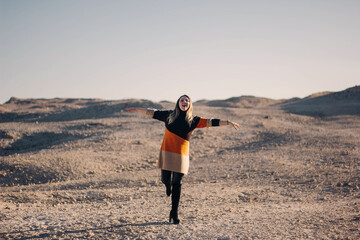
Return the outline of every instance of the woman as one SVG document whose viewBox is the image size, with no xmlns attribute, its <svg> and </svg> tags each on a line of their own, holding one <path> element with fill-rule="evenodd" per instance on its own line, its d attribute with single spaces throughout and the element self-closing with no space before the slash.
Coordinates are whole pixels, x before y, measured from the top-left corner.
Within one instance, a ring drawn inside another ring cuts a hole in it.
<svg viewBox="0 0 360 240">
<path fill-rule="evenodd" d="M 166 193 L 168 196 L 172 195 L 172 207 L 170 214 L 169 221 L 173 220 L 173 224 L 179 224 L 178 211 L 181 189 L 181 182 L 183 175 L 188 173 L 189 165 L 189 142 L 191 134 L 195 128 L 222 126 L 230 125 L 237 129 L 241 128 L 238 124 L 227 120 L 226 121 L 218 119 L 207 119 L 192 115 L 193 107 L 191 99 L 186 95 L 184 95 L 179 98 L 173 111 L 164 111 L 140 108 L 126 108 L 126 110 L 140 113 L 161 121 L 165 122 L 165 132 L 162 144 L 158 163 L 158 167 L 161 168 L 161 179 L 166 187 Z"/>
</svg>

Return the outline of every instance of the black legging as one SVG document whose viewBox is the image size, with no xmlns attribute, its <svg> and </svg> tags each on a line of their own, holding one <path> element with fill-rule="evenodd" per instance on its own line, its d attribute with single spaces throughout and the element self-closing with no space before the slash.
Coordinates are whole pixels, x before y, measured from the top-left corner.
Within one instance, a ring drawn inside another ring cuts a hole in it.
<svg viewBox="0 0 360 240">
<path fill-rule="evenodd" d="M 172 206 L 170 214 L 170 222 L 172 218 L 175 224 L 179 224 L 178 214 L 178 210 L 181 192 L 181 183 L 182 177 L 185 175 L 182 173 L 174 172 L 165 170 L 161 170 L 161 176 L 162 184 L 163 182 L 166 186 L 166 192 L 169 197 L 171 194 Z M 171 177 L 172 174 L 172 179 Z"/>
<path fill-rule="evenodd" d="M 174 172 L 165 170 L 161 170 L 161 177 L 162 183 L 168 186 L 169 185 L 173 185 L 173 186 L 177 185 L 177 186 L 181 185 L 182 176 L 183 178 L 184 174 L 182 173 Z M 171 176 L 172 174 L 172 178 L 171 180 Z"/>
</svg>

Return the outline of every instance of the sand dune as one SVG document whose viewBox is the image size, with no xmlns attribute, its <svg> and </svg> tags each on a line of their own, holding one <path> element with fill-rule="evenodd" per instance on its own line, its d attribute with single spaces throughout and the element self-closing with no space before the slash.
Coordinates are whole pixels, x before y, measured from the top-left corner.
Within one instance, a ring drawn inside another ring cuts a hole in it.
<svg viewBox="0 0 360 240">
<path fill-rule="evenodd" d="M 281 100 L 275 100 L 267 98 L 264 98 L 252 96 L 242 96 L 238 97 L 235 97 L 224 100 L 202 100 L 195 103 L 199 105 L 218 107 L 226 107 L 245 108 L 261 108 L 269 106 L 283 101 Z"/>
<path fill-rule="evenodd" d="M 139 100 L 135 99 L 115 101 L 106 101 L 99 99 L 22 99 L 12 98 L 2 106 L 7 110 L 5 111 L 0 111 L 0 122 L 21 121 L 29 122 L 38 121 L 44 122 L 71 121 L 85 119 L 94 119 L 115 117 L 127 107 L 147 107 L 162 108 L 162 106 L 147 100 Z"/>
<path fill-rule="evenodd" d="M 174 107 L 174 103 L 168 102 L 155 103 L 147 100 L 134 99 L 111 101 L 96 99 L 26 99 L 12 98 L 0 107 L 0 238 L 11 239 L 29 239 L 34 238 L 57 239 L 89 238 L 98 239 L 358 239 L 360 232 L 360 164 L 360 139 L 359 86 L 335 93 L 318 93 L 302 99 L 276 100 L 246 96 L 214 101 L 198 101 L 194 107 L 194 113 L 199 116 L 229 119 L 240 123 L 242 127 L 238 132 L 226 127 L 196 130 L 191 141 L 191 163 L 189 175 L 184 178 L 180 210 L 181 225 L 177 226 L 167 223 L 170 201 L 160 180 L 160 172 L 154 165 L 158 156 L 164 130 L 163 123 L 123 110 L 127 107 L 147 107 L 168 109 Z"/>
<path fill-rule="evenodd" d="M 219 107 L 249 108 L 263 108 L 275 105 L 280 105 L 285 111 L 302 115 L 319 116 L 346 115 L 360 115 L 360 86 L 356 86 L 339 92 L 323 92 L 311 94 L 311 95 L 304 98 L 297 98 L 277 100 L 266 98 L 251 96 L 246 96 L 234 97 L 223 100 L 201 100 L 194 103 L 197 105 Z"/>
<path fill-rule="evenodd" d="M 288 112 L 305 115 L 322 117 L 323 116 L 346 115 L 360 115 L 360 86 L 356 86 L 351 88 L 350 88 L 343 91 L 331 93 L 329 92 L 314 94 L 307 97 L 294 102 L 282 104 L 281 107 Z"/>
</svg>

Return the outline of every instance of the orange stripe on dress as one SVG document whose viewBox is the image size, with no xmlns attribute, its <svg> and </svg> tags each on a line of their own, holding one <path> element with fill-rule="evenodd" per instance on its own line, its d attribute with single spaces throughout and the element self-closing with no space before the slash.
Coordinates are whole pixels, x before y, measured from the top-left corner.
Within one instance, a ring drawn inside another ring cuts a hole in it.
<svg viewBox="0 0 360 240">
<path fill-rule="evenodd" d="M 169 131 L 165 128 L 165 133 L 162 144 L 161 149 L 161 150 L 165 151 L 179 154 L 189 156 L 189 141 L 186 140 Z"/>
<path fill-rule="evenodd" d="M 195 127 L 198 128 L 203 128 L 207 127 L 208 121 L 208 120 L 204 118 L 200 118 L 200 120 L 197 126 Z"/>
</svg>

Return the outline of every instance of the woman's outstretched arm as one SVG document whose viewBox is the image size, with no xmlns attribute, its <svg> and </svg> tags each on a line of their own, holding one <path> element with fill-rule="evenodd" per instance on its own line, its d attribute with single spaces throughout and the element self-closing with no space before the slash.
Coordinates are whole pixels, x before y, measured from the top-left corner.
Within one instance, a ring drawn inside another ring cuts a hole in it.
<svg viewBox="0 0 360 240">
<path fill-rule="evenodd" d="M 128 111 L 140 113 L 144 115 L 146 115 L 152 118 L 154 115 L 155 109 L 138 108 L 137 108 L 124 108 Z"/>
<path fill-rule="evenodd" d="M 237 123 L 227 120 L 220 120 L 219 122 L 219 126 L 225 126 L 230 125 L 235 129 L 237 130 L 240 129 L 240 125 Z"/>
<path fill-rule="evenodd" d="M 197 128 L 214 127 L 221 126 L 225 126 L 230 125 L 235 129 L 237 130 L 240 129 L 240 125 L 239 124 L 228 120 L 214 119 L 213 118 L 209 119 L 204 118 L 200 118 L 200 119 L 196 127 Z"/>
</svg>

